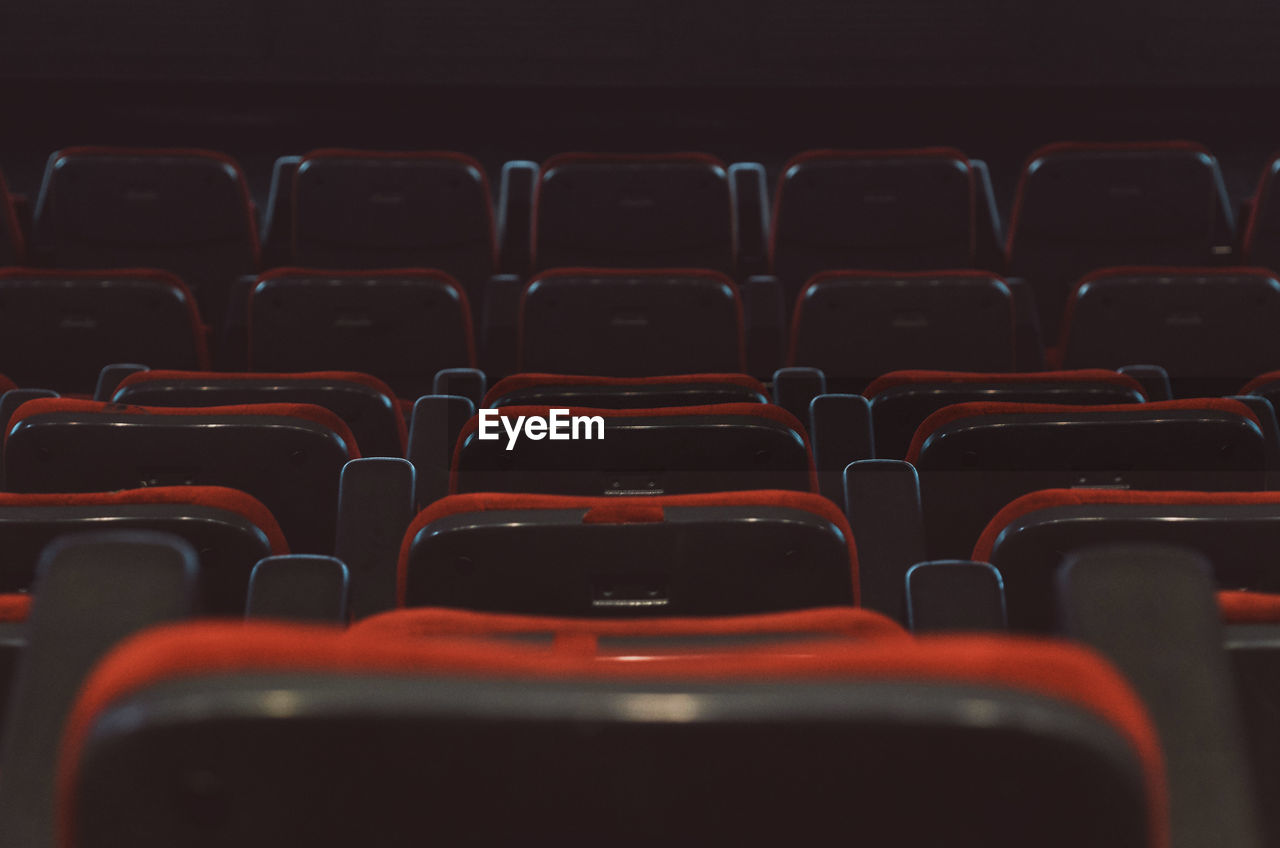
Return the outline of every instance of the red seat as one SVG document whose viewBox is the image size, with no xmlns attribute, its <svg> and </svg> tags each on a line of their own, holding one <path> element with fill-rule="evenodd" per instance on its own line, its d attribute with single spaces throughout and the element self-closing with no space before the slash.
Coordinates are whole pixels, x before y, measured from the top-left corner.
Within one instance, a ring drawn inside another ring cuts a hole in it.
<svg viewBox="0 0 1280 848">
<path fill-rule="evenodd" d="M 450 488 L 451 493 L 495 491 L 588 495 L 671 494 L 752 489 L 786 489 L 817 492 L 818 486 L 812 451 L 804 426 L 789 413 L 777 406 L 756 403 L 638 409 L 563 409 L 563 416 L 599 419 L 605 437 L 595 437 L 596 427 L 585 428 L 594 438 L 573 440 L 520 439 L 512 451 L 505 450 L 510 438 L 498 418 L 519 422 L 521 417 L 550 418 L 552 406 L 505 406 L 490 423 L 502 437 L 488 441 L 479 439 L 480 412 L 464 425 L 456 442 L 451 465 Z"/>
<path fill-rule="evenodd" d="M 398 562 L 398 595 L 401 605 L 454 607 L 529 615 L 603 617 L 737 615 L 839 605 L 856 605 L 860 594 L 856 543 L 843 513 L 830 500 L 807 492 L 743 491 L 643 497 L 577 497 L 519 494 L 457 494 L 437 501 L 414 518 L 405 535 Z"/>
<path fill-rule="evenodd" d="M 261 500 L 278 520 L 293 550 L 307 553 L 330 553 L 333 547 L 339 477 L 345 463 L 361 455 L 349 427 L 330 410 L 307 404 L 268 404 L 191 408 L 140 407 L 56 398 L 25 402 L 13 415 L 4 444 L 5 487 L 10 491 L 30 493 L 111 491 L 130 488 L 175 485 L 219 485 L 242 490 Z"/>
<path fill-rule="evenodd" d="M 240 373 L 149 370 L 130 374 L 118 384 L 112 402 L 132 405 L 193 407 L 269 403 L 308 403 L 324 407 L 334 412 L 350 427 L 364 456 L 404 456 L 407 446 L 407 427 L 397 399 L 389 386 L 375 377 L 357 372 Z"/>
<path fill-rule="evenodd" d="M 752 844 L 819 841 L 855 820 L 863 839 L 921 848 L 964 834 L 979 834 L 990 848 L 1027 845 L 1167 848 L 1168 806 L 1159 741 L 1144 708 L 1122 678 L 1094 653 L 1077 645 L 998 638 L 828 640 L 803 653 L 770 646 L 605 663 L 576 649 L 468 639 L 392 639 L 376 633 L 273 625 L 191 624 L 152 629 L 115 650 L 88 680 L 66 726 L 59 779 L 60 845 L 82 848 L 128 843 L 138 848 L 189 843 L 214 822 L 225 839 L 247 848 L 278 844 L 284 833 L 315 842 L 407 846 L 419 842 L 425 825 L 436 840 L 584 844 L 621 829 L 643 841 Z M 505 815 L 491 815 L 494 797 L 503 798 Z M 183 780 L 198 765 L 199 780 Z"/>
</svg>

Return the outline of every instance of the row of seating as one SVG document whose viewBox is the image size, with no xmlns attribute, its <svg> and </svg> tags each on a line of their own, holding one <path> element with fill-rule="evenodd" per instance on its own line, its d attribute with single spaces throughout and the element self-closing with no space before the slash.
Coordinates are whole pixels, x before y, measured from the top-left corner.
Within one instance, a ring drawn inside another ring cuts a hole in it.
<svg viewBox="0 0 1280 848">
<path fill-rule="evenodd" d="M 429 384 L 432 403 L 447 402 L 446 395 L 465 405 L 466 418 L 479 409 L 499 409 L 517 406 L 602 408 L 612 410 L 778 403 L 809 434 L 819 455 L 836 451 L 840 459 L 907 458 L 920 426 L 945 406 L 974 402 L 1068 405 L 1130 404 L 1173 400 L 1171 379 L 1159 368 L 1130 365 L 1117 370 L 1083 369 L 1023 373 L 913 370 L 887 372 L 873 380 L 859 396 L 830 391 L 833 380 L 819 369 L 789 368 L 776 372 L 772 389 L 749 375 L 729 373 L 672 375 L 640 379 L 534 373 L 512 375 L 488 387 L 485 373 L 472 369 L 451 369 L 435 374 Z M 141 407 L 219 407 L 249 404 L 315 404 L 341 418 L 363 456 L 412 457 L 406 417 L 413 410 L 385 382 L 358 372 L 235 373 L 154 369 L 135 364 L 110 365 L 97 377 L 95 401 Z M 1280 372 L 1268 372 L 1233 387 L 1235 397 L 1250 405 L 1268 445 L 1271 441 L 1275 402 L 1280 401 Z M 0 387 L 13 394 L 0 395 L 0 417 L 7 421 L 22 401 L 60 396 L 52 390 L 20 389 L 0 374 Z"/>
<path fill-rule="evenodd" d="M 157 267 L 179 274 L 192 287 L 209 317 L 222 321 L 233 279 L 276 266 L 347 268 L 429 267 L 444 270 L 474 292 L 499 271 L 520 274 L 560 267 L 694 267 L 737 275 L 776 274 L 790 300 L 814 274 L 832 269 L 921 270 L 981 268 L 1029 280 L 1045 332 L 1055 336 L 1071 284 L 1097 268 L 1121 265 L 1280 264 L 1280 214 L 1270 201 L 1277 164 L 1268 165 L 1246 224 L 1237 236 L 1218 163 L 1207 149 L 1189 142 L 1127 144 L 1053 144 L 1033 153 L 1022 173 L 1004 245 L 985 164 L 950 148 L 874 151 L 809 151 L 784 164 L 770 201 L 763 166 L 749 162 L 730 166 L 704 154 L 627 155 L 567 154 L 538 163 L 507 163 L 496 210 L 482 165 L 458 153 L 319 150 L 278 160 L 260 238 L 245 178 L 233 159 L 208 151 L 74 147 L 52 154 L 35 209 L 27 249 L 8 202 L 1 260 L 11 264 L 25 254 L 34 263 L 70 268 Z"/>
<path fill-rule="evenodd" d="M 867 605 L 922 631 L 940 628 L 939 621 L 969 619 L 972 628 L 1048 634 L 1059 631 L 1053 579 L 1068 552 L 1104 543 L 1137 540 L 1180 545 L 1198 552 L 1212 565 L 1223 620 L 1233 624 L 1280 623 L 1280 577 L 1267 555 L 1280 540 L 1280 493 L 1042 488 L 1015 498 L 989 520 L 965 559 L 928 569 L 929 560 L 887 562 L 876 554 L 874 539 L 896 533 L 900 543 L 922 549 L 923 539 L 911 539 L 909 508 L 888 528 L 870 532 L 868 515 L 850 515 L 864 532 L 855 534 L 845 513 L 825 498 L 807 492 L 756 490 L 685 495 L 598 497 L 489 493 L 451 495 L 434 503 L 407 522 L 393 561 L 378 574 L 355 574 L 338 581 L 350 603 L 322 606 L 333 617 L 358 619 L 397 607 L 434 607 L 490 613 L 587 619 L 745 615 L 813 608 Z M 179 486 L 73 494 L 5 494 L 0 497 L 0 530 L 9 554 L 0 573 L 5 623 L 26 621 L 40 553 L 57 537 L 94 528 L 164 531 L 184 538 L 199 551 L 196 605 L 207 616 L 237 616 L 264 608 L 263 588 L 277 577 L 272 558 L 290 559 L 290 547 L 275 516 L 255 497 L 224 487 Z M 949 577 L 976 602 L 969 608 L 931 585 Z M 341 574 L 328 557 L 302 557 L 319 576 Z M 849 480 L 867 487 L 873 468 L 854 470 Z M 999 577 L 992 583 L 990 569 L 964 569 L 963 563 L 994 565 Z M 877 593 L 895 579 L 893 604 Z M 362 532 L 357 514 L 339 531 Z M 954 607 L 949 612 L 936 607 L 940 599 Z M 860 563 L 858 545 L 868 548 Z"/>
<path fill-rule="evenodd" d="M 334 271 L 279 269 L 258 277 L 248 297 L 238 369 L 268 372 L 352 370 L 378 376 L 404 399 L 428 394 L 438 370 L 483 366 L 495 378 L 516 371 L 641 377 L 662 374 L 750 372 L 766 378 L 780 363 L 781 321 L 767 303 L 747 302 L 734 282 L 716 271 L 567 269 L 543 273 L 500 296 L 492 290 L 479 346 L 470 299 L 452 277 L 430 270 Z M 1280 321 L 1280 283 L 1270 271 L 1247 268 L 1121 268 L 1093 272 L 1072 292 L 1059 345 L 1043 352 L 1037 339 L 1024 339 L 1012 288 L 1001 278 L 978 271 L 929 273 L 825 272 L 806 284 L 793 310 L 786 363 L 823 370 L 831 391 L 865 393 L 878 375 L 894 370 L 927 369 L 997 372 L 1158 365 L 1165 369 L 1179 398 L 1233 393 L 1251 376 L 1280 367 L 1280 341 L 1270 329 Z M 161 369 L 203 370 L 228 363 L 229 347 L 215 364 L 201 314 L 184 282 L 167 272 L 141 269 L 105 271 L 0 269 L 0 367 L 21 386 L 76 394 L 91 394 L 102 366 L 131 361 Z"/>
<path fill-rule="evenodd" d="M 413 465 L 392 458 L 382 495 L 417 508 L 458 509 L 449 497 L 475 493 L 510 503 L 496 494 L 621 498 L 599 516 L 628 515 L 621 505 L 627 496 L 643 496 L 638 520 L 664 507 L 662 498 L 770 490 L 773 503 L 787 505 L 786 491 L 825 496 L 835 510 L 844 507 L 854 531 L 863 526 L 917 546 L 909 561 L 969 557 L 990 521 L 1006 504 L 1031 491 L 1068 487 L 1246 492 L 1271 489 L 1280 443 L 1274 409 L 1265 397 L 1107 403 L 1142 390 L 1126 375 L 1084 372 L 1051 381 L 966 375 L 890 375 L 884 382 L 897 388 L 878 407 L 854 396 L 820 395 L 810 400 L 807 423 L 766 399 L 747 379 L 708 375 L 661 381 L 567 381 L 529 376 L 495 387 L 493 418 L 508 422 L 530 416 L 550 417 L 557 402 L 608 400 L 597 407 L 563 407 L 598 423 L 579 440 L 481 438 L 481 418 L 467 397 L 432 394 L 417 401 L 407 453 Z M 265 505 L 293 551 L 326 555 L 341 547 L 339 486 L 344 467 L 362 455 L 352 428 L 333 410 L 309 403 L 261 403 L 188 407 L 146 406 L 46 397 L 19 403 L 8 419 L 3 456 L 4 487 L 10 492 L 56 494 L 207 484 L 242 490 Z M 259 380 L 141 372 L 124 381 L 116 396 L 165 394 L 255 397 L 291 391 L 327 403 L 334 397 L 368 429 L 382 426 L 389 442 L 403 439 L 403 425 L 383 394 L 380 405 L 338 374 Z M 873 460 L 877 407 L 891 424 L 922 414 L 902 460 Z M 890 594 L 868 604 L 899 616 L 902 557 L 891 567 L 876 566 L 874 580 Z M 754 402 L 655 407 L 664 396 L 685 404 L 707 394 L 755 393 Z M 240 591 L 225 593 L 240 606 L 247 563 L 239 571 Z M 512 539 L 499 547 L 514 556 L 528 546 Z M 1093 405 L 1026 402 L 1049 396 Z M 21 391 L 8 393 L 0 405 L 12 407 L 25 397 Z M 791 544 L 786 533 L 761 522 L 781 544 Z M 433 523 L 431 537 L 442 544 L 448 536 Z M 408 520 L 391 535 L 398 549 Z M 531 587 L 514 597 L 538 597 Z M 1258 385 L 1277 385 L 1273 374 Z"/>
</svg>

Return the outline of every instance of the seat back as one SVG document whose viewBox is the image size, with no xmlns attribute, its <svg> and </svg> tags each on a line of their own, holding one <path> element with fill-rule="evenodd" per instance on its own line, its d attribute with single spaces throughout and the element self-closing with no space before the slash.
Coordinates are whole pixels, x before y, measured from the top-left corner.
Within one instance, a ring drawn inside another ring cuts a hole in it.
<svg viewBox="0 0 1280 848">
<path fill-rule="evenodd" d="M 733 274 L 736 262 L 735 211 L 725 165 L 714 157 L 695 153 L 636 155 L 571 153 L 555 156 L 543 162 L 535 189 L 532 237 L 534 270 L 566 267 L 661 268 L 705 268 Z"/>
<path fill-rule="evenodd" d="M 1209 265 L 1232 244 L 1232 219 L 1218 162 L 1206 148 L 1188 141 L 1156 143 L 1104 144 L 1063 143 L 1048 145 L 1032 154 L 1020 177 L 1008 238 L 1008 274 L 1029 279 L 1034 291 L 1043 333 L 1051 339 L 1059 332 L 1063 308 L 1076 281 L 1095 269 L 1124 265 Z"/>
<path fill-rule="evenodd" d="M 1054 585 L 1057 570 L 1070 552 L 1105 543 L 1135 542 L 1169 544 L 1197 551 L 1212 565 L 1216 584 L 1223 589 L 1280 592 L 1280 569 L 1275 568 L 1274 552 L 1280 543 L 1280 492 L 1208 492 L 1053 489 L 1023 495 L 1005 506 L 985 528 L 973 552 L 973 558 L 996 564 L 1004 578 L 1011 629 L 1050 633 L 1057 628 Z"/>
<path fill-rule="evenodd" d="M 450 492 L 514 492 L 585 495 L 658 495 L 757 489 L 818 490 L 812 452 L 804 427 L 784 409 L 768 404 L 724 404 L 711 406 L 646 409 L 561 409 L 542 406 L 510 406 L 495 410 L 482 410 L 464 425 L 455 445 L 450 480 Z M 545 435 L 555 429 L 559 437 L 537 436 L 538 420 L 546 420 Z M 509 430 L 520 433 L 513 443 Z M 528 436 L 530 425 L 535 428 L 535 437 Z"/>
<path fill-rule="evenodd" d="M 1272 272 L 1259 268 L 1116 268 L 1091 273 L 1078 283 L 1066 307 L 1061 345 L 1062 366 L 1068 368 L 1117 367 L 1138 362 L 1159 365 L 1168 372 L 1175 397 L 1204 397 L 1230 394 L 1251 376 L 1280 367 L 1280 339 L 1273 331 L 1280 323 L 1280 282 Z"/>
<path fill-rule="evenodd" d="M 531 646 L 449 641 L 403 642 L 292 625 L 202 625 L 158 629 L 118 649 L 93 675 L 71 716 L 62 751 L 61 844 L 68 847 L 188 845 L 210 831 L 243 848 L 283 844 L 417 846 L 427 834 L 443 843 L 590 845 L 608 833 L 616 844 L 814 844 L 847 830 L 852 820 L 867 841 L 912 848 L 942 844 L 960 834 L 990 848 L 1090 846 L 1167 848 L 1167 805 L 1157 737 L 1141 705 L 1119 675 L 1089 650 L 1066 644 L 983 639 L 861 641 L 817 647 L 806 657 L 760 649 L 616 664 Z M 493 798 L 503 798 L 504 815 L 493 815 Z"/>
<path fill-rule="evenodd" d="M 1265 489 L 1265 444 L 1258 420 L 1242 402 L 1223 399 L 1196 399 L 1128 405 L 1083 407 L 1046 404 L 968 403 L 946 407 L 930 416 L 916 432 L 906 458 L 919 470 L 929 556 L 934 559 L 965 558 L 989 520 L 1006 504 L 1025 493 L 1045 488 L 1085 488 L 1227 491 Z"/>
<path fill-rule="evenodd" d="M 937 368 L 978 371 L 1008 371 L 1014 367 L 1015 348 L 1014 333 L 1015 315 L 1012 295 L 1003 281 L 985 272 L 928 272 L 900 274 L 836 271 L 817 275 L 804 287 L 794 306 L 789 364 L 820 368 L 826 376 L 829 391 L 858 394 L 877 376 L 894 369 Z"/>
<path fill-rule="evenodd" d="M 25 592 L 32 587 L 37 562 L 44 548 L 60 535 L 112 529 L 163 531 L 187 540 L 199 554 L 198 606 L 205 614 L 243 616 L 250 570 L 263 557 L 288 553 L 287 543 L 274 516 L 260 501 L 238 490 L 208 486 L 174 486 L 107 492 L 60 494 L 22 494 L 0 493 L 0 545 L 6 553 L 0 568 L 0 593 Z"/>
<path fill-rule="evenodd" d="M 559 497 L 539 495 L 455 495 L 436 502 L 418 515 L 406 534 L 399 560 L 399 600 L 404 606 L 438 606 L 543 616 L 602 617 L 737 615 L 857 603 L 858 593 L 856 546 L 843 514 L 827 499 L 810 493 L 769 491 L 654 497 Z"/>
<path fill-rule="evenodd" d="M 259 499 L 275 515 L 292 549 L 304 553 L 329 553 L 333 547 L 339 477 L 344 463 L 361 455 L 349 428 L 329 410 L 304 404 L 274 404 L 197 408 L 130 407 L 89 401 L 46 399 L 24 403 L 12 417 L 4 446 L 5 490 L 26 493 L 100 492 L 143 487 L 181 485 L 215 485 L 239 489 Z"/>
<path fill-rule="evenodd" d="M 769 403 L 767 388 L 753 377 L 743 374 L 691 374 L 636 378 L 621 378 L 550 374 L 522 373 L 503 378 L 486 393 L 482 406 L 494 408 L 512 405 L 548 405 L 596 408 L 652 408 L 668 406 L 693 406 L 723 403 Z"/>
<path fill-rule="evenodd" d="M 931 414 L 948 405 L 980 401 L 1088 405 L 1138 403 L 1146 399 L 1141 385 L 1133 377 L 1102 369 L 1083 369 L 1068 371 L 1013 373 L 985 373 L 923 370 L 897 371 L 881 375 L 862 391 L 871 404 L 877 458 L 904 459 L 916 429 Z"/>
<path fill-rule="evenodd" d="M 1248 219 L 1243 229 L 1242 248 L 1244 261 L 1256 265 L 1269 268 L 1280 267 L 1280 204 L 1275 203 L 1276 181 L 1280 173 L 1280 156 L 1271 159 L 1264 168 L 1259 179 Z"/>
<path fill-rule="evenodd" d="M 496 271 L 497 252 L 492 201 L 487 175 L 481 163 L 460 153 L 429 151 L 398 152 L 337 149 L 321 149 L 305 154 L 298 163 L 293 188 L 293 262 L 310 267 L 363 269 L 374 268 L 419 267 L 437 268 L 468 284 L 480 284 Z"/>
<path fill-rule="evenodd" d="M 345 370 L 371 374 L 386 382 L 402 397 L 414 398 L 431 392 L 435 373 L 443 368 L 476 366 L 470 304 L 465 293 L 455 280 L 441 271 L 414 269 L 343 271 L 288 268 L 272 270 L 259 278 L 250 298 L 250 362 L 252 370 L 270 372 Z"/>
<path fill-rule="evenodd" d="M 33 241 L 36 249 L 56 267 L 72 268 L 151 267 L 175 272 L 192 288 L 206 316 L 218 320 L 226 311 L 230 283 L 240 276 L 256 272 L 259 259 L 258 239 L 247 183 L 237 162 L 226 155 L 206 150 L 73 147 L 55 152 L 49 160 L 34 216 Z"/>
<path fill-rule="evenodd" d="M 528 282 L 521 300 L 518 331 L 521 369 L 557 373 L 592 373 L 605 376 L 627 377 L 706 372 L 740 372 L 745 370 L 745 347 L 742 305 L 736 285 L 722 273 L 693 269 L 639 270 L 561 269 L 540 274 Z"/>
<path fill-rule="evenodd" d="M 370 375 L 352 372 L 245 373 L 150 370 L 128 375 L 117 387 L 111 402 L 138 406 L 181 407 L 221 406 L 269 403 L 311 404 L 328 409 L 340 417 L 352 431 L 363 456 L 403 456 L 406 450 L 407 428 L 396 397 L 386 384 Z"/>
<path fill-rule="evenodd" d="M 860 151 L 816 150 L 798 154 L 782 166 L 774 197 L 771 251 L 773 270 L 787 285 L 787 293 L 794 297 L 806 280 L 823 271 L 841 269 L 917 270 L 974 267 L 976 245 L 975 176 L 968 159 L 960 151 L 948 148 Z"/>
<path fill-rule="evenodd" d="M 102 366 L 119 362 L 144 362 L 163 368 L 198 369 L 210 367 L 204 325 L 193 296 L 181 279 L 168 272 L 149 269 L 130 269 L 99 271 L 16 269 L 0 269 L 0 367 L 22 385 L 71 393 L 92 394 Z"/>
</svg>

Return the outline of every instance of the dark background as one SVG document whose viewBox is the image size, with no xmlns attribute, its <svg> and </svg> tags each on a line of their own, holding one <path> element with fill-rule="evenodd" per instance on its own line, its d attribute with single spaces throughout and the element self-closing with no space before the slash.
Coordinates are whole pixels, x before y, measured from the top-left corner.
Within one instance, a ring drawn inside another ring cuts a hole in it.
<svg viewBox="0 0 1280 848">
<path fill-rule="evenodd" d="M 1019 166 L 1033 147 L 1052 140 L 1190 138 L 1210 145 L 1222 159 L 1233 196 L 1246 197 L 1263 162 L 1280 143 L 1280 4 L 1271 0 L 743 0 L 203 0 L 0 0 L 0 163 L 17 192 L 33 193 L 48 152 L 69 144 L 197 145 L 225 150 L 241 158 L 261 203 L 274 156 L 335 144 L 379 148 L 454 148 L 480 157 L 494 174 L 507 158 L 539 159 L 563 150 L 705 150 L 729 160 L 761 160 L 772 168 L 800 149 L 824 146 L 867 147 L 948 144 L 991 162 L 1001 205 L 1007 204 Z"/>
</svg>

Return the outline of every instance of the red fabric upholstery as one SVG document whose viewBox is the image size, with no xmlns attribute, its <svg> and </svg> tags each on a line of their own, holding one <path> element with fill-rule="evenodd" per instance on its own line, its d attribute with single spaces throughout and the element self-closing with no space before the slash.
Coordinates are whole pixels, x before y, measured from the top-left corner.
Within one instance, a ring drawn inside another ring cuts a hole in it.
<svg viewBox="0 0 1280 848">
<path fill-rule="evenodd" d="M 261 250 L 255 212 L 255 208 L 243 170 L 237 160 L 222 152 L 196 148 L 145 148 L 102 146 L 74 146 L 61 149 L 56 155 L 59 159 L 71 156 L 96 156 L 197 158 L 210 160 L 233 170 L 235 174 L 248 225 L 248 238 L 251 245 L 255 267 L 261 264 Z"/>
<path fill-rule="evenodd" d="M 24 593 L 11 593 L 9 594 L 0 594 L 0 623 L 18 623 L 25 622 L 29 616 L 32 599 L 31 595 Z"/>
<path fill-rule="evenodd" d="M 448 516 L 466 513 L 513 510 L 587 510 L 582 523 L 651 523 L 664 521 L 662 511 L 666 508 L 757 506 L 805 510 L 835 524 L 848 542 L 854 597 L 857 604 L 859 582 L 856 542 L 844 513 L 829 499 L 813 493 L 778 490 L 758 490 L 672 495 L 628 497 L 542 495 L 536 494 L 492 493 L 452 494 L 433 503 L 417 515 L 406 531 L 400 550 L 397 573 L 397 592 L 399 603 L 404 604 L 409 556 L 415 536 L 425 527 Z"/>
<path fill-rule="evenodd" d="M 511 392 L 531 388 L 550 386 L 601 386 L 616 387 L 700 384 L 735 385 L 768 397 L 768 392 L 764 384 L 755 378 L 745 374 L 698 374 L 627 378 L 602 377 L 579 375 L 564 375 L 533 373 L 520 373 L 503 378 L 491 387 L 484 397 L 483 406 L 490 407 L 494 401 Z"/>
<path fill-rule="evenodd" d="M 453 639 L 410 641 L 340 632 L 329 628 L 260 623 L 191 623 L 155 628 L 131 638 L 113 650 L 87 681 L 66 725 L 58 775 L 60 845 L 76 845 L 72 812 L 81 753 L 95 719 L 115 702 L 146 687 L 173 680 L 233 673 L 286 671 L 336 674 L 451 675 L 520 678 L 607 680 L 896 680 L 968 683 L 1042 695 L 1073 704 L 1107 723 L 1132 747 L 1141 763 L 1147 788 L 1152 846 L 1168 846 L 1168 812 L 1163 760 L 1157 735 L 1143 705 L 1124 680 L 1106 661 L 1085 647 L 1061 642 L 1003 637 L 929 637 L 913 640 L 842 641 L 815 645 L 811 655 L 763 650 L 724 651 L 689 657 L 663 657 L 645 663 L 601 662 L 578 653 L 517 644 Z"/>
<path fill-rule="evenodd" d="M 472 311 L 466 291 L 451 275 L 441 270 L 424 268 L 399 268 L 368 270 L 322 269 L 289 266 L 271 269 L 258 276 L 257 282 L 290 277 L 319 277 L 335 279 L 365 279 L 381 277 L 403 278 L 424 277 L 449 286 L 455 291 L 460 307 L 469 363 L 474 368 L 477 364 Z M 252 340 L 252 326 L 250 322 L 249 336 Z M 252 363 L 252 349 L 248 356 Z M 250 321 L 253 312 L 250 308 Z"/>
<path fill-rule="evenodd" d="M 793 307 L 787 360 L 790 365 L 797 365 L 797 348 L 802 326 L 806 294 L 810 288 L 833 280 L 848 279 L 887 279 L 891 280 L 936 279 L 940 277 L 1004 281 L 997 275 L 986 271 L 961 269 L 957 270 L 925 271 L 889 271 L 839 270 L 823 271 L 807 281 L 798 293 Z M 1016 328 L 1017 320 L 1015 307 L 1011 298 L 1010 303 L 1011 324 Z M 1011 340 L 1010 360 L 1016 356 L 1017 345 L 1016 338 Z"/>
<path fill-rule="evenodd" d="M 117 385 L 117 390 L 132 386 L 156 382 L 185 381 L 216 383 L 231 381 L 250 381 L 257 380 L 268 382 L 287 380 L 295 381 L 342 382 L 363 386 L 399 403 L 391 387 L 374 376 L 358 372 L 338 371 L 274 373 L 264 372 L 233 372 L 149 370 L 128 375 Z M 403 447 L 407 445 L 408 431 L 403 414 L 395 415 L 398 439 Z"/>
<path fill-rule="evenodd" d="M 1064 413 L 1085 414 L 1117 412 L 1154 413 L 1177 410 L 1198 411 L 1214 411 L 1234 414 L 1260 425 L 1254 413 L 1242 402 L 1223 398 L 1202 398 L 1132 404 L 1113 404 L 1090 406 L 1051 404 L 976 402 L 955 404 L 945 407 L 930 415 L 917 429 L 907 455 L 907 461 L 914 463 L 918 461 L 921 449 L 930 435 L 949 423 L 967 418 L 989 415 L 1002 415 Z"/>
<path fill-rule="evenodd" d="M 738 353 L 739 367 L 746 371 L 746 345 L 744 311 L 739 288 L 731 278 L 720 272 L 708 269 L 686 268 L 648 268 L 632 269 L 610 268 L 558 268 L 542 272 L 529 279 L 521 294 L 517 325 L 517 354 L 523 359 L 525 332 L 525 304 L 529 289 L 537 282 L 553 278 L 608 277 L 632 278 L 639 277 L 680 277 L 708 279 L 727 287 L 733 294 L 737 316 L 738 336 Z M 649 380 L 655 378 L 639 378 Z"/>
<path fill-rule="evenodd" d="M 204 368 L 212 367 L 208 347 L 208 335 L 210 330 L 201 317 L 196 299 L 183 280 L 171 272 L 149 268 L 131 268 L 98 270 L 31 268 L 0 268 L 0 279 L 123 279 L 147 280 L 167 286 L 178 291 L 187 306 L 197 362 Z"/>
<path fill-rule="evenodd" d="M 308 152 L 301 157 L 298 164 L 299 169 L 305 162 L 326 159 L 371 160 L 393 160 L 446 161 L 472 168 L 479 174 L 488 212 L 492 265 L 497 269 L 499 262 L 499 248 L 491 199 L 492 195 L 487 172 L 482 164 L 472 157 L 454 151 L 400 151 L 366 150 L 342 148 L 322 148 Z M 292 202 L 296 214 L 296 192 Z"/>
<path fill-rule="evenodd" d="M 1280 623 L 1280 594 L 1243 591 L 1221 591 L 1216 594 L 1222 621 L 1226 624 L 1271 624 Z"/>
<path fill-rule="evenodd" d="M 983 562 L 989 562 L 997 538 L 1004 529 L 1019 518 L 1037 511 L 1056 507 L 1112 504 L 1121 505 L 1275 505 L 1280 506 L 1280 492 L 1227 492 L 1151 491 L 1082 488 L 1078 489 L 1047 489 L 1029 493 L 1016 498 L 1000 510 L 987 525 L 975 546 L 971 559 Z"/>
<path fill-rule="evenodd" d="M 816 161 L 839 161 L 853 159 L 885 159 L 926 158 L 952 160 L 962 162 L 968 174 L 973 202 L 976 207 L 976 193 L 971 163 L 967 156 L 957 148 L 933 147 L 906 149 L 880 149 L 864 150 L 818 149 L 803 152 L 792 157 L 781 167 L 776 185 L 770 220 L 775 223 L 771 226 L 768 248 L 768 260 L 770 269 L 775 266 L 777 223 L 782 207 L 782 201 L 788 173 L 793 166 Z M 976 216 L 971 214 L 970 233 L 970 252 L 975 252 L 977 239 Z"/>
<path fill-rule="evenodd" d="M 742 416 L 764 419 L 779 423 L 793 430 L 801 436 L 809 458 L 811 491 L 818 491 L 817 469 L 813 462 L 813 453 L 806 429 L 793 415 L 780 407 L 770 404 L 718 404 L 712 405 L 642 409 L 598 409 L 575 407 L 566 408 L 569 416 L 600 416 L 606 420 L 606 426 L 609 419 L 628 419 L 661 417 Z M 465 423 L 456 440 L 451 462 L 450 491 L 457 492 L 457 470 L 462 449 L 468 437 L 479 429 L 478 413 Z M 502 418 L 534 415 L 547 416 L 552 408 L 561 409 L 562 407 L 542 406 L 508 406 L 497 410 Z"/>
<path fill-rule="evenodd" d="M 9 423 L 9 432 L 24 419 L 46 414 L 73 413 L 202 417 L 225 416 L 268 416 L 301 419 L 323 426 L 337 434 L 346 444 L 350 459 L 360 458 L 358 446 L 348 426 L 336 414 L 325 408 L 310 404 L 259 404 L 206 407 L 154 407 L 134 406 L 87 400 L 60 398 L 43 398 L 23 403 L 15 412 Z"/>
<path fill-rule="evenodd" d="M 734 635 L 803 634 L 860 638 L 908 638 L 908 634 L 896 621 L 873 611 L 849 607 L 832 607 L 792 612 L 726 617 L 641 619 L 633 620 L 581 619 L 484 613 L 446 608 L 420 608 L 391 611 L 370 617 L 353 626 L 352 633 L 399 639 L 411 639 L 440 636 L 485 636 L 547 634 L 559 637 L 580 637 L 564 641 L 598 657 L 596 639 L 600 637 L 661 637 Z"/>
<path fill-rule="evenodd" d="M 1118 372 L 1102 369 L 1081 369 L 1061 371 L 993 373 L 922 370 L 903 370 L 886 373 L 867 386 L 862 394 L 869 399 L 884 391 L 904 386 L 924 384 L 1012 384 L 1053 382 L 1058 383 L 1078 382 L 1114 385 L 1134 390 L 1146 397 L 1141 385 L 1135 378 Z"/>
<path fill-rule="evenodd" d="M 1258 376 L 1249 381 L 1245 386 L 1240 389 L 1239 394 L 1249 394 L 1271 383 L 1280 382 L 1280 370 L 1276 370 Z"/>
</svg>

